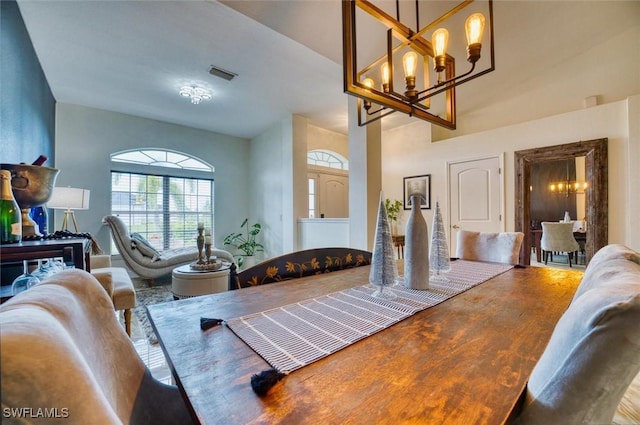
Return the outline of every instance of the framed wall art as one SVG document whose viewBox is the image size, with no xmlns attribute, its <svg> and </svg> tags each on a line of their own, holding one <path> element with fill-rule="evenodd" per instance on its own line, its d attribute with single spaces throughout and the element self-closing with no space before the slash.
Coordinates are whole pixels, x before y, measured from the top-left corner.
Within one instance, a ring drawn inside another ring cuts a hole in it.
<svg viewBox="0 0 640 425">
<path fill-rule="evenodd" d="M 407 210 L 411 209 L 411 201 L 410 196 L 414 193 L 420 193 L 421 197 L 420 198 L 421 201 L 420 206 L 421 209 L 431 209 L 431 205 L 430 201 L 431 197 L 431 177 L 430 173 L 425 175 L 422 175 L 406 177 L 403 178 L 404 190 L 403 189 L 404 197 L 404 209 Z"/>
</svg>

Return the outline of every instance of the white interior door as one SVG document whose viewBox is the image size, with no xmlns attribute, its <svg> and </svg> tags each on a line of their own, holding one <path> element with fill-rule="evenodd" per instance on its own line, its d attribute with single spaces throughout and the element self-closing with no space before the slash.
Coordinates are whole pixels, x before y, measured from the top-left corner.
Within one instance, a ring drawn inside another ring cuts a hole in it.
<svg viewBox="0 0 640 425">
<path fill-rule="evenodd" d="M 331 175 L 327 174 L 319 174 L 319 213 L 324 215 L 325 218 L 344 218 L 348 217 L 348 177 L 344 176 Z"/>
<path fill-rule="evenodd" d="M 448 163 L 449 193 L 450 253 L 455 256 L 456 248 L 457 231 L 461 229 L 485 232 L 497 232 L 504 231 L 503 214 L 503 197 L 502 156 L 496 156 L 487 158 L 468 160 Z"/>
</svg>

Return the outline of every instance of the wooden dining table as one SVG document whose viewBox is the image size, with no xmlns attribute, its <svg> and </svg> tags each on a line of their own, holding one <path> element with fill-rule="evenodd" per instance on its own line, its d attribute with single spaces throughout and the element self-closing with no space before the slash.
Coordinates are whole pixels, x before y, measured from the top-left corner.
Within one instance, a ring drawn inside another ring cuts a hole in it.
<svg viewBox="0 0 640 425">
<path fill-rule="evenodd" d="M 569 304 L 582 276 L 582 272 L 536 267 L 514 268 L 439 304 L 417 313 L 373 335 L 356 342 L 339 351 L 289 374 L 262 397 L 253 392 L 250 383 L 251 376 L 271 367 L 224 324 L 204 331 L 200 329 L 200 317 L 229 319 L 297 302 L 368 283 L 369 265 L 336 272 L 149 306 L 148 313 L 174 378 L 195 420 L 203 424 L 469 424 L 506 424 L 518 411 L 529 375 L 544 349 L 558 320 Z"/>
</svg>

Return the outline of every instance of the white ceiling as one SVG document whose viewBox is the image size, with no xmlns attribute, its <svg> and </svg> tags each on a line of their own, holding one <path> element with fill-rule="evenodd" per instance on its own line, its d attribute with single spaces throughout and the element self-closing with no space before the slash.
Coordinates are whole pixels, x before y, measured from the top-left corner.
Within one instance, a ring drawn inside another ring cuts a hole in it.
<svg viewBox="0 0 640 425">
<path fill-rule="evenodd" d="M 312 124 L 347 134 L 347 95 L 343 93 L 342 70 L 341 5 L 339 0 L 296 0 L 166 1 L 49 1 L 17 0 L 25 23 L 56 101 L 130 114 L 246 138 L 256 137 L 276 122 L 292 114 L 306 116 Z M 496 71 L 458 89 L 458 121 L 468 111 L 507 96 L 523 82 L 553 69 L 560 62 L 590 48 L 595 41 L 609 38 L 634 24 L 638 16 L 638 1 L 495 1 Z M 213 91 L 213 99 L 196 106 L 178 95 L 179 88 L 187 84 L 198 84 Z M 210 64 L 238 74 L 231 82 L 207 74 Z M 401 119 L 385 120 L 385 126 L 406 122 L 408 118 L 393 113 Z"/>
</svg>

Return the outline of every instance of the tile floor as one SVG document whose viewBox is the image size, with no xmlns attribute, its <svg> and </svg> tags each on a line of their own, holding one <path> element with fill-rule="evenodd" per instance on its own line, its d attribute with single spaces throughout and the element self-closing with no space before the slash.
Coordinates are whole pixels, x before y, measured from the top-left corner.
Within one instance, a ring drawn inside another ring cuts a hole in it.
<svg viewBox="0 0 640 425">
<path fill-rule="evenodd" d="M 131 338 L 135 348 L 139 355 L 154 377 L 164 383 L 173 384 L 173 379 L 162 350 L 159 344 L 150 345 L 134 313 L 132 314 L 132 325 Z M 146 283 L 134 277 L 133 281 L 135 288 L 146 287 Z M 124 321 L 121 311 L 119 317 L 121 322 Z"/>
</svg>

